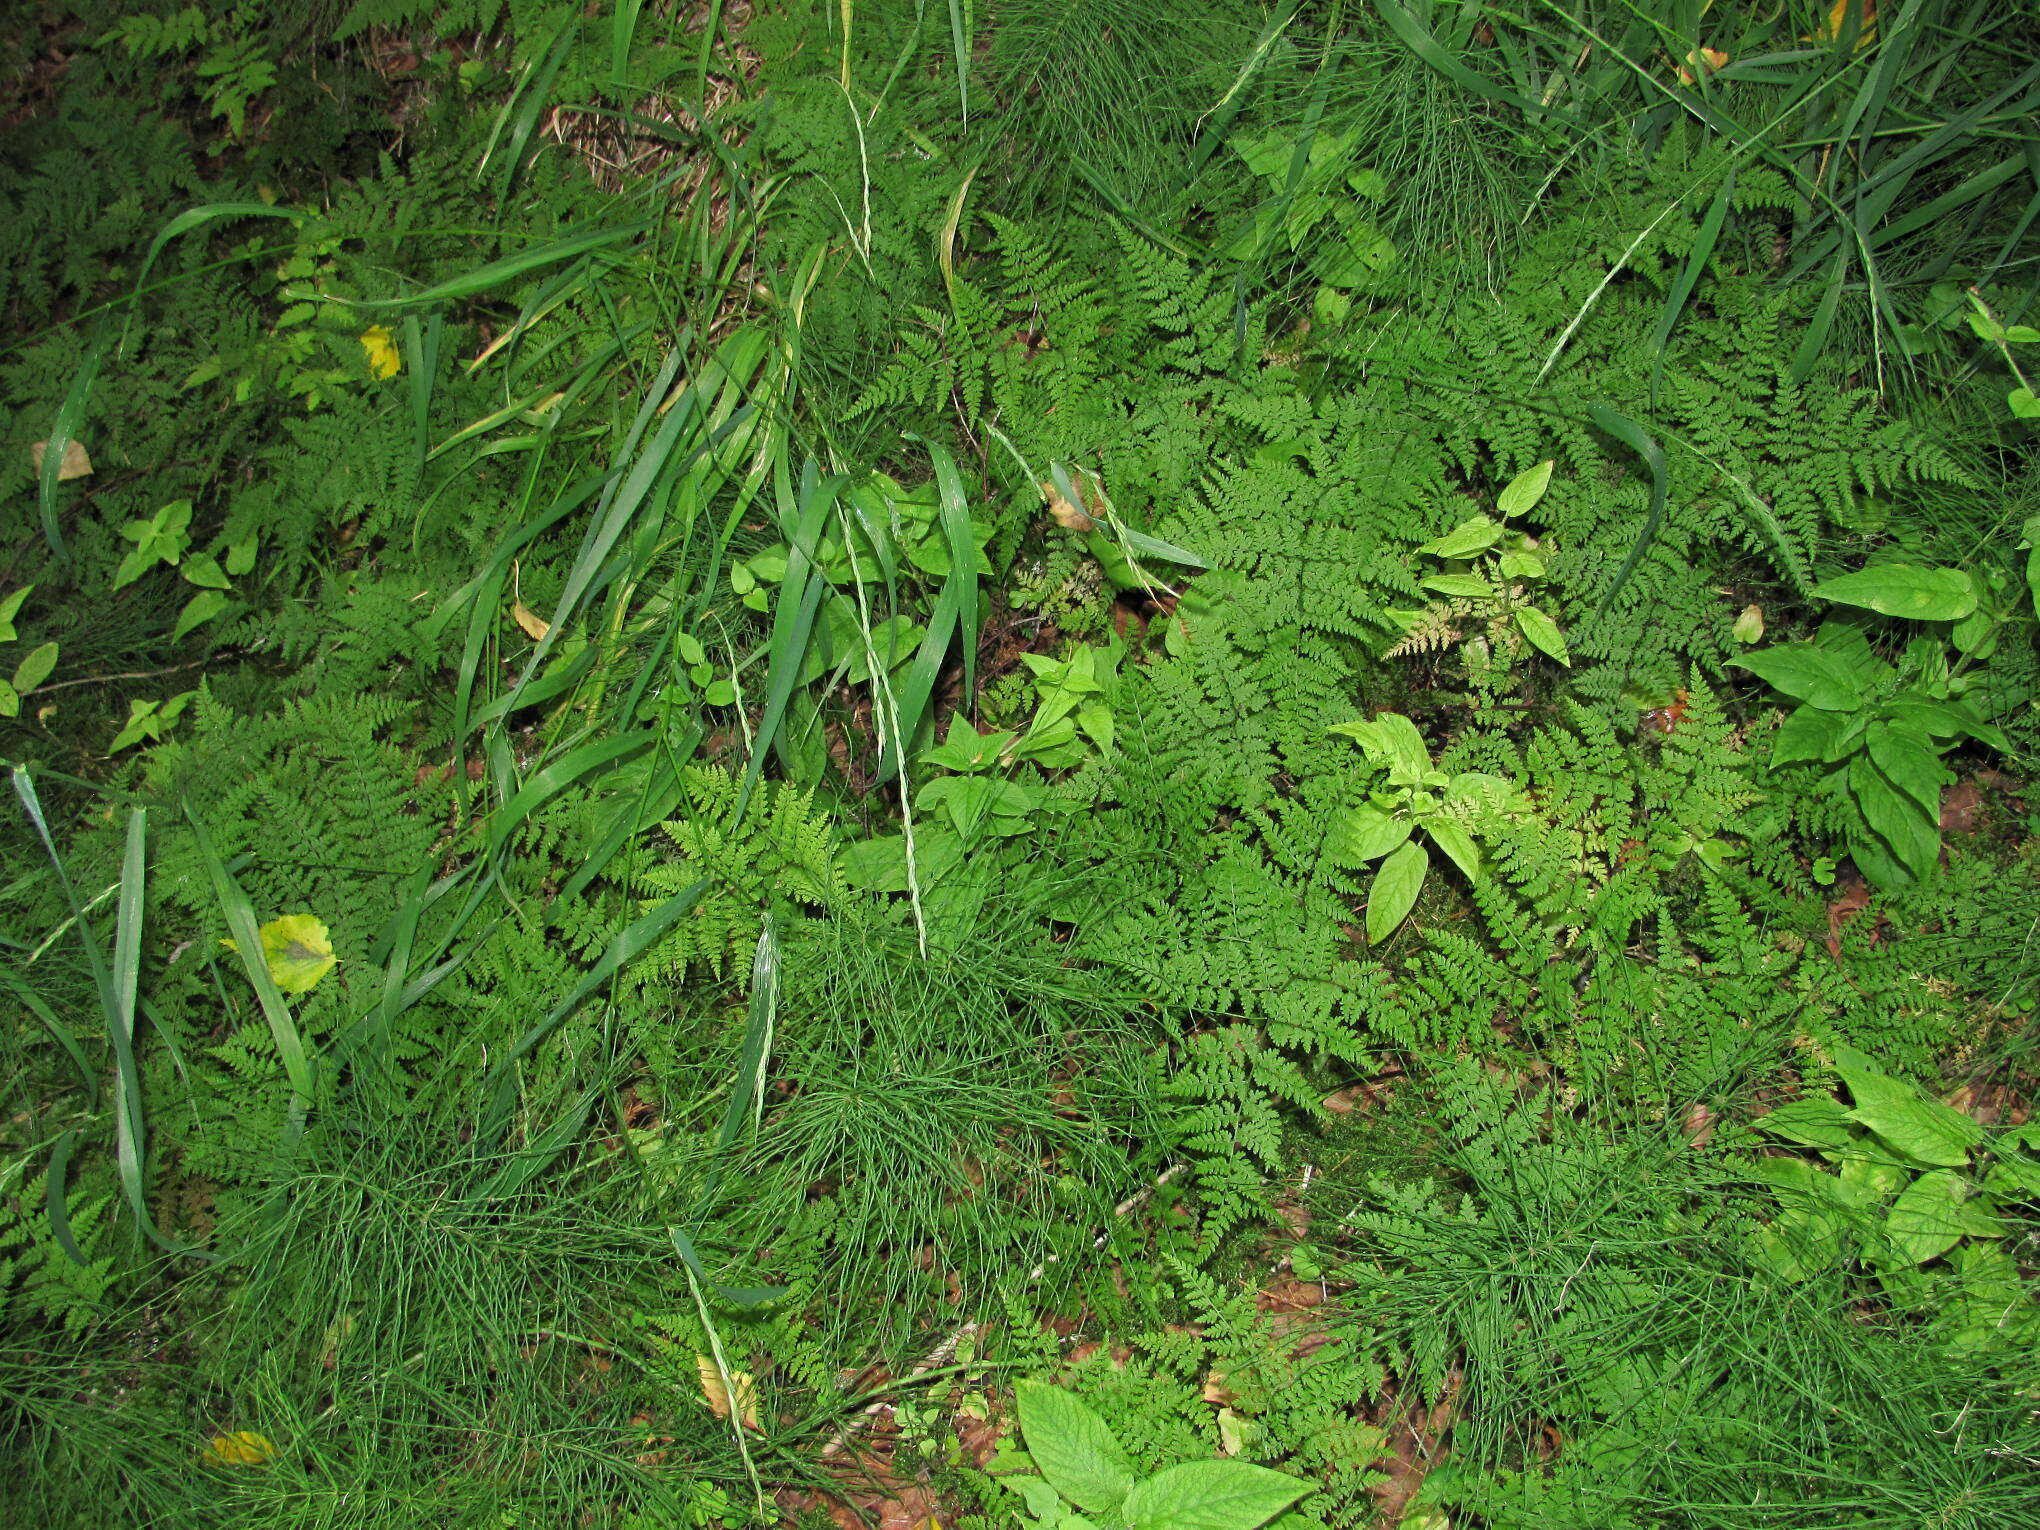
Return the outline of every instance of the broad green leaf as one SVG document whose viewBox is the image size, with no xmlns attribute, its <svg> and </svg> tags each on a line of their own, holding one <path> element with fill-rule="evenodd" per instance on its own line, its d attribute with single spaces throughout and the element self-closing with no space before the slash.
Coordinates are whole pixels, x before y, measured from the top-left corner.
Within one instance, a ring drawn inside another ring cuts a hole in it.
<svg viewBox="0 0 2040 1530">
<path fill-rule="evenodd" d="M 1505 533 L 1506 527 L 1486 515 L 1478 515 L 1464 522 L 1443 536 L 1419 547 L 1418 552 L 1449 558 L 1471 557 L 1490 548 Z"/>
<path fill-rule="evenodd" d="M 1896 698 L 1888 707 L 1892 721 L 1935 738 L 1954 738 L 1967 736 L 2002 752 L 2009 752 L 2010 744 L 2001 731 L 1984 719 L 1966 699 L 1938 700 L 1913 691 Z"/>
<path fill-rule="evenodd" d="M 1946 1167 L 1965 1167 L 1974 1148 L 1983 1141 L 1984 1129 L 1975 1120 L 1948 1106 L 1924 1097 L 1914 1085 L 1870 1069 L 1845 1067 L 1841 1071 L 1856 1104 L 1849 1117 L 1875 1132 L 1890 1148 L 1921 1163 Z"/>
<path fill-rule="evenodd" d="M 1801 1144 L 1826 1149 L 1845 1149 L 1856 1139 L 1851 1127 L 1852 1115 L 1838 1102 L 1823 1095 L 1795 1101 L 1756 1118 L 1752 1123 L 1758 1129 Z"/>
<path fill-rule="evenodd" d="M 1124 1515 L 1134 1530 L 1256 1530 L 1313 1490 L 1314 1485 L 1273 1469 L 1237 1460 L 1192 1461 L 1166 1468 L 1134 1487 L 1125 1500 Z"/>
<path fill-rule="evenodd" d="M 13 623 L 22 605 L 35 586 L 29 584 L 0 599 L 0 642 L 16 641 L 17 634 Z"/>
<path fill-rule="evenodd" d="M 2008 407 L 2015 418 L 2024 419 L 2040 419 L 2040 398 L 2029 388 L 2020 388 L 2009 391 L 2006 397 Z"/>
<path fill-rule="evenodd" d="M 1801 706 L 1784 719 L 1774 736 L 1771 763 L 1773 767 L 1798 761 L 1822 761 L 1832 758 L 1830 751 L 1848 726 L 1844 714 L 1826 711 L 1810 706 Z"/>
<path fill-rule="evenodd" d="M 209 555 L 199 554 L 185 559 L 180 566 L 180 573 L 187 582 L 204 588 L 223 590 L 230 588 L 230 581 L 216 560 Z"/>
<path fill-rule="evenodd" d="M 1535 607 L 1520 607 L 1515 612 L 1515 620 L 1526 639 L 1542 652 L 1569 668 L 1570 664 L 1569 652 L 1564 638 L 1555 622 L 1547 615 Z"/>
<path fill-rule="evenodd" d="M 1829 1207 L 1802 1202 L 1757 1231 L 1747 1247 L 1757 1265 L 1786 1281 L 1801 1281 L 1832 1268 L 1844 1250 L 1844 1220 Z"/>
<path fill-rule="evenodd" d="M 1328 850 L 1339 865 L 1356 866 L 1370 862 L 1390 853 L 1409 840 L 1413 826 L 1410 818 L 1393 816 L 1370 805 L 1359 805 L 1336 818 L 1329 839 Z"/>
<path fill-rule="evenodd" d="M 1862 706 L 1864 698 L 1857 673 L 1845 659 L 1826 649 L 1808 642 L 1777 646 L 1730 662 L 1751 671 L 1783 694 L 1828 711 L 1850 711 Z"/>
<path fill-rule="evenodd" d="M 1901 1193 L 1889 1210 L 1884 1232 L 1894 1257 L 1903 1265 L 1918 1265 L 1949 1251 L 1967 1231 L 1962 1206 L 1966 1188 L 1962 1177 L 1949 1169 L 1938 1169 L 1923 1175 Z"/>
<path fill-rule="evenodd" d="M 1491 598 L 1495 592 L 1490 582 L 1480 576 L 1469 574 L 1446 574 L 1428 577 L 1420 582 L 1422 588 L 1451 597 L 1460 598 Z"/>
<path fill-rule="evenodd" d="M 1126 1499 L 1134 1481 L 1123 1450 L 1103 1420 L 1084 1402 L 1060 1388 L 1038 1381 L 1020 1381 L 1014 1391 L 1026 1450 L 1039 1472 L 1062 1496 L 1091 1514 L 1114 1509 Z"/>
<path fill-rule="evenodd" d="M 0 681 L 0 717 L 14 717 L 19 715 L 20 705 L 20 695 L 8 682 Z"/>
<path fill-rule="evenodd" d="M 1413 907 L 1428 874 L 1429 858 L 1427 852 L 1414 840 L 1402 845 L 1385 860 L 1373 881 L 1366 910 L 1366 929 L 1370 944 L 1379 944 L 1395 931 Z"/>
<path fill-rule="evenodd" d="M 1503 489 L 1497 499 L 1497 510 L 1503 517 L 1513 517 L 1529 511 L 1543 498 L 1548 489 L 1554 469 L 1554 460 L 1546 460 L 1518 475 Z"/>
<path fill-rule="evenodd" d="M 1913 878 L 1924 878 L 1932 872 L 1939 853 L 1939 832 L 1937 818 L 1892 784 L 1865 754 L 1857 754 L 1849 764 L 1848 790 L 1868 826 L 1898 863 Z"/>
<path fill-rule="evenodd" d="M 11 681 L 12 689 L 23 696 L 33 691 L 46 680 L 55 667 L 59 653 L 59 646 L 54 640 L 42 644 L 24 657 L 14 671 Z"/>
<path fill-rule="evenodd" d="M 1884 615 L 1917 620 L 1957 620 L 1976 610 L 1977 596 L 1973 580 L 1966 571 L 1952 568 L 1925 568 L 1901 564 L 1883 564 L 1820 583 L 1812 592 L 1815 597 L 1842 604 L 1870 609 Z"/>
<path fill-rule="evenodd" d="M 231 605 L 230 597 L 220 590 L 202 590 L 184 605 L 172 632 L 172 640 L 177 639 L 217 616 Z"/>
<path fill-rule="evenodd" d="M 1383 747 L 1383 757 L 1389 767 L 1391 785 L 1415 785 L 1431 767 L 1429 752 L 1420 732 L 1408 717 L 1397 713 L 1383 713 L 1376 720 Z"/>
<path fill-rule="evenodd" d="M 1439 813 L 1425 819 L 1425 827 L 1432 841 L 1449 856 L 1471 882 L 1479 883 L 1482 873 L 1481 857 L 1477 844 L 1464 824 L 1456 819 Z"/>
<path fill-rule="evenodd" d="M 1923 735 L 1884 723 L 1874 723 L 1867 729 L 1866 742 L 1870 757 L 1888 780 L 1916 802 L 1925 813 L 1938 820 L 1942 789 L 1955 778 L 1942 763 L 1938 753 Z"/>
</svg>

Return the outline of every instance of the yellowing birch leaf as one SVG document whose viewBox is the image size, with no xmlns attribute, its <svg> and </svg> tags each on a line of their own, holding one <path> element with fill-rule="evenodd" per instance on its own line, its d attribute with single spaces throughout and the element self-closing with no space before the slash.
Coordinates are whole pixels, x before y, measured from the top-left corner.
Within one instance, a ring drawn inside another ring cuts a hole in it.
<svg viewBox="0 0 2040 1530">
<path fill-rule="evenodd" d="M 511 612 L 513 619 L 523 632 L 535 642 L 543 641 L 549 633 L 549 624 L 529 609 L 520 599 L 513 602 Z"/>
<path fill-rule="evenodd" d="M 78 440 L 72 439 L 66 443 L 58 471 L 59 481 L 66 481 L 92 475 L 94 469 L 86 449 Z M 30 450 L 34 471 L 40 476 L 46 454 L 47 442 L 32 443 Z"/>
<path fill-rule="evenodd" d="M 312 914 L 282 916 L 261 926 L 258 932 L 270 975 L 280 990 L 294 995 L 309 992 L 337 962 L 327 925 Z M 222 943 L 232 948 L 232 941 Z"/>
<path fill-rule="evenodd" d="M 274 1458 L 276 1454 L 275 1446 L 262 1434 L 252 1431 L 238 1431 L 216 1436 L 210 1440 L 205 1453 L 213 1460 L 221 1464 L 244 1466 L 260 1465 Z"/>
<path fill-rule="evenodd" d="M 697 1354 L 697 1367 L 702 1391 L 717 1419 L 727 1419 L 732 1415 L 730 1389 L 725 1387 L 723 1377 L 712 1358 Z M 734 1390 L 738 1415 L 745 1427 L 755 1430 L 760 1429 L 754 1380 L 747 1372 L 734 1371 L 729 1374 Z"/>
<path fill-rule="evenodd" d="M 401 357 L 391 331 L 385 326 L 377 325 L 369 328 L 360 335 L 359 340 L 366 354 L 370 370 L 375 377 L 384 379 L 394 376 L 402 369 Z"/>
</svg>

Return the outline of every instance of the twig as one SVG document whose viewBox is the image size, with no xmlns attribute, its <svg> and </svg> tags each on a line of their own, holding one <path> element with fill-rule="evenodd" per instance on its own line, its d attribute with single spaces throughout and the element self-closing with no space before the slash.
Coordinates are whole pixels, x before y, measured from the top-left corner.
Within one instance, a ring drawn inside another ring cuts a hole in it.
<svg viewBox="0 0 2040 1530">
<path fill-rule="evenodd" d="M 201 666 L 209 661 L 206 657 L 166 668 L 144 672 L 130 672 L 112 675 L 85 677 L 42 685 L 35 688 L 29 695 L 39 695 L 45 692 L 84 685 L 114 683 L 119 681 L 155 678 Z"/>
</svg>

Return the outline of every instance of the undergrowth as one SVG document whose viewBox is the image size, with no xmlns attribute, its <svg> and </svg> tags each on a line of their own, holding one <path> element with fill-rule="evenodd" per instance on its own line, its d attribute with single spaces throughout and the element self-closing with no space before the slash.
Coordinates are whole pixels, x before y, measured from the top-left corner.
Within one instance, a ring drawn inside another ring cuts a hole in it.
<svg viewBox="0 0 2040 1530">
<path fill-rule="evenodd" d="M 2040 1453 L 2040 1125 L 2034 1119 L 2040 871 L 2028 801 L 2039 676 L 2033 20 L 1952 0 L 1750 8 L 1010 0 L 974 5 L 122 4 L 37 0 L 0 27 L 0 746 L 10 781 L 0 840 L 0 1504 L 20 1523 L 209 1526 L 1051 1526 L 1721 1530 L 2026 1523 Z"/>
</svg>

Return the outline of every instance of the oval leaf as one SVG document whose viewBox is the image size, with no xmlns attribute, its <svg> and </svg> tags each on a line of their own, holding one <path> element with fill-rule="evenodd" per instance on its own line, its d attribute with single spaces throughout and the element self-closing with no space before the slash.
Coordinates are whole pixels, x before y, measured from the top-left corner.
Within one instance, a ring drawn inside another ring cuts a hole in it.
<svg viewBox="0 0 2040 1530">
<path fill-rule="evenodd" d="M 1870 609 L 1883 615 L 1926 621 L 1955 620 L 1968 616 L 1976 609 L 1977 599 L 1974 583 L 1967 571 L 1950 568 L 1925 568 L 1901 564 L 1884 564 L 1820 583 L 1812 592 L 1818 598 L 1842 604 Z"/>
<path fill-rule="evenodd" d="M 1480 515 L 1464 522 L 1443 536 L 1418 548 L 1419 552 L 1442 557 L 1469 557 L 1489 549 L 1503 534 L 1506 528 L 1486 515 Z"/>
<path fill-rule="evenodd" d="M 1542 652 L 1569 668 L 1570 664 L 1569 652 L 1562 633 L 1550 617 L 1535 607 L 1523 607 L 1516 610 L 1515 617 L 1518 626 L 1526 639 Z"/>
<path fill-rule="evenodd" d="M 1422 846 L 1413 841 L 1404 844 L 1384 861 L 1372 884 L 1366 912 L 1366 930 L 1370 944 L 1379 944 L 1395 931 L 1413 907 L 1428 872 L 1429 856 Z"/>
<path fill-rule="evenodd" d="M 1497 500 L 1497 510 L 1505 517 L 1512 517 L 1530 510 L 1542 499 L 1547 491 L 1553 474 L 1554 461 L 1546 460 L 1518 475 L 1503 489 Z"/>
<path fill-rule="evenodd" d="M 1378 859 L 1396 849 L 1409 839 L 1413 827 L 1410 819 L 1394 817 L 1368 805 L 1360 805 L 1335 819 L 1326 849 L 1339 865 L 1356 866 Z"/>
<path fill-rule="evenodd" d="M 1312 1490 L 1313 1485 L 1281 1472 L 1237 1460 L 1192 1461 L 1164 1469 L 1135 1487 L 1125 1500 L 1125 1517 L 1135 1530 L 1257 1530 Z"/>
<path fill-rule="evenodd" d="M 1099 1513 L 1119 1505 L 1127 1496 L 1133 1480 L 1124 1453 L 1105 1423 L 1086 1403 L 1059 1388 L 1037 1381 L 1022 1381 L 1014 1391 L 1025 1447 L 1036 1469 L 1064 1497 L 1086 1512 Z"/>
<path fill-rule="evenodd" d="M 42 644 L 23 658 L 13 674 L 11 685 L 16 692 L 24 695 L 34 690 L 45 681 L 56 666 L 60 646 L 53 640 Z"/>
<path fill-rule="evenodd" d="M 1807 642 L 1777 646 L 1730 662 L 1750 671 L 1784 694 L 1826 711 L 1850 711 L 1862 705 L 1863 695 L 1856 674 L 1841 657 Z"/>
<path fill-rule="evenodd" d="M 326 923 L 311 914 L 281 916 L 261 926 L 258 933 L 271 978 L 282 992 L 296 994 L 308 993 L 337 962 Z"/>
</svg>

